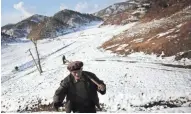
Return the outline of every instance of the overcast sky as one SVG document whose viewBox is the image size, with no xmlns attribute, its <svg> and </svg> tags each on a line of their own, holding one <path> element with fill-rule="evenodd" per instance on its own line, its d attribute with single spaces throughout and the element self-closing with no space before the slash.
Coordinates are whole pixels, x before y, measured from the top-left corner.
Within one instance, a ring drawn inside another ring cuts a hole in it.
<svg viewBox="0 0 191 114">
<path fill-rule="evenodd" d="M 10 23 L 16 23 L 34 14 L 46 15 L 47 16 L 52 16 L 57 12 L 64 9 L 69 9 L 77 11 L 84 13 L 93 13 L 102 9 L 108 7 L 108 6 L 118 2 L 127 1 L 125 0 L 1 0 L 1 26 L 3 26 Z"/>
</svg>

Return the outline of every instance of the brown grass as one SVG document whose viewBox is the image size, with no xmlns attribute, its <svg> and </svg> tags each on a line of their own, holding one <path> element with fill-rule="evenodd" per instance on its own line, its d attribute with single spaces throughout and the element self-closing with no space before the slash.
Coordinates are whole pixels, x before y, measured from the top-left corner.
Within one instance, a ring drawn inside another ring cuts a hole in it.
<svg viewBox="0 0 191 114">
<path fill-rule="evenodd" d="M 162 9 L 162 11 L 157 13 L 159 14 L 158 15 L 157 17 L 154 10 L 145 15 L 148 17 L 144 17 L 140 24 L 134 26 L 135 29 L 129 29 L 125 32 L 114 37 L 110 40 L 106 42 L 102 45 L 102 48 L 109 50 L 110 50 L 115 53 L 122 54 L 126 55 L 133 52 L 139 52 L 141 51 L 149 54 L 154 53 L 160 56 L 163 51 L 165 55 L 166 56 L 170 56 L 175 55 L 180 52 L 185 52 L 189 50 L 191 50 L 191 16 L 190 12 L 191 8 L 189 8 L 185 11 L 183 13 L 181 8 L 185 8 L 185 6 L 191 5 L 190 0 L 189 4 L 185 3 L 188 3 L 188 0 L 182 0 L 182 2 L 179 1 L 178 3 L 173 5 L 171 2 L 173 1 L 171 0 L 167 0 L 167 3 L 169 3 L 169 5 L 167 9 Z M 136 28 L 143 29 L 148 26 L 151 25 L 155 24 L 155 22 L 151 23 L 152 22 L 145 22 L 145 18 L 147 21 L 153 17 L 155 17 L 159 19 L 164 18 L 159 25 L 161 26 L 158 26 L 154 27 L 151 29 L 144 29 L 147 30 L 141 33 L 140 31 L 132 36 L 128 36 L 129 33 L 134 33 Z M 129 44 L 128 46 L 121 50 L 117 50 L 117 48 L 123 44 Z M 133 42 L 133 40 L 141 38 L 144 40 L 141 42 Z M 118 44 L 120 45 L 114 47 L 108 48 L 108 47 L 112 46 Z M 173 8 L 175 8 L 175 6 L 179 8 L 174 11 L 173 12 Z M 162 33 L 166 33 L 161 36 L 158 35 Z M 151 16 L 151 12 L 153 12 L 153 15 Z M 177 26 L 181 24 L 183 26 Z M 166 32 L 169 31 L 168 35 Z M 142 26 L 145 25 L 146 24 L 146 26 Z"/>
<path fill-rule="evenodd" d="M 145 14 L 141 21 L 144 22 L 148 22 L 154 19 L 160 19 L 166 17 L 168 17 L 173 14 L 185 8 L 186 7 L 191 4 L 191 1 L 189 0 L 151 0 L 151 7 L 148 11 L 146 15 Z"/>
</svg>

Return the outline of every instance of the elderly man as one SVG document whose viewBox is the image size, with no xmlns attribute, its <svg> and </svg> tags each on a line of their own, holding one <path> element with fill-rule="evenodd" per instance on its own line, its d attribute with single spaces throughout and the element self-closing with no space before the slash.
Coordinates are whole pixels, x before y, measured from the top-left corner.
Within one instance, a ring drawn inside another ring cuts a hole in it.
<svg viewBox="0 0 191 114">
<path fill-rule="evenodd" d="M 54 107 L 57 111 L 60 106 L 61 106 L 64 99 L 66 96 L 66 104 L 65 106 L 66 112 L 70 112 L 72 111 L 75 113 L 96 113 L 96 109 L 95 106 L 100 109 L 98 96 L 97 91 L 101 93 L 101 94 L 105 94 L 106 92 L 106 86 L 103 81 L 96 77 L 96 75 L 90 72 L 84 71 L 82 70 L 83 64 L 83 62 L 79 61 L 73 61 L 75 62 L 71 62 L 67 67 L 67 68 L 70 72 L 70 73 L 65 79 L 61 81 L 60 86 L 56 91 L 53 100 Z"/>
</svg>

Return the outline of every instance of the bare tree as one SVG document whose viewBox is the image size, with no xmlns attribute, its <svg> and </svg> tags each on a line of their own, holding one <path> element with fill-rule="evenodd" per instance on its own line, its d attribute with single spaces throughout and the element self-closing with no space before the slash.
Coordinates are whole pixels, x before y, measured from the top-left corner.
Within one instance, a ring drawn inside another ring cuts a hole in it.
<svg viewBox="0 0 191 114">
<path fill-rule="evenodd" d="M 42 70 L 40 59 L 37 45 L 37 41 L 42 38 L 42 35 L 41 34 L 43 29 L 45 25 L 45 22 L 42 22 L 36 25 L 34 25 L 30 28 L 32 28 L 29 34 L 28 34 L 27 38 L 31 40 L 35 47 L 37 57 L 38 61 L 38 67 L 36 68 L 39 68 L 40 75 L 43 71 Z"/>
</svg>

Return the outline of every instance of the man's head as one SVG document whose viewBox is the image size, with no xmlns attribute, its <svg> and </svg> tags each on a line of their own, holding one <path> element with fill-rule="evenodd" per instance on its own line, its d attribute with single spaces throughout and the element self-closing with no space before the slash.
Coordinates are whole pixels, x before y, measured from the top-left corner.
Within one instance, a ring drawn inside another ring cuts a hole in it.
<svg viewBox="0 0 191 114">
<path fill-rule="evenodd" d="M 75 76 L 73 77 L 77 80 L 81 78 L 82 76 L 82 68 L 79 70 L 71 71 L 69 72 L 73 75 L 71 76 Z"/>
<path fill-rule="evenodd" d="M 82 72 L 83 62 L 79 61 L 73 61 L 75 62 L 71 62 L 67 67 L 67 68 L 70 72 L 75 78 L 76 79 L 80 79 L 81 75 L 82 77 Z"/>
</svg>

